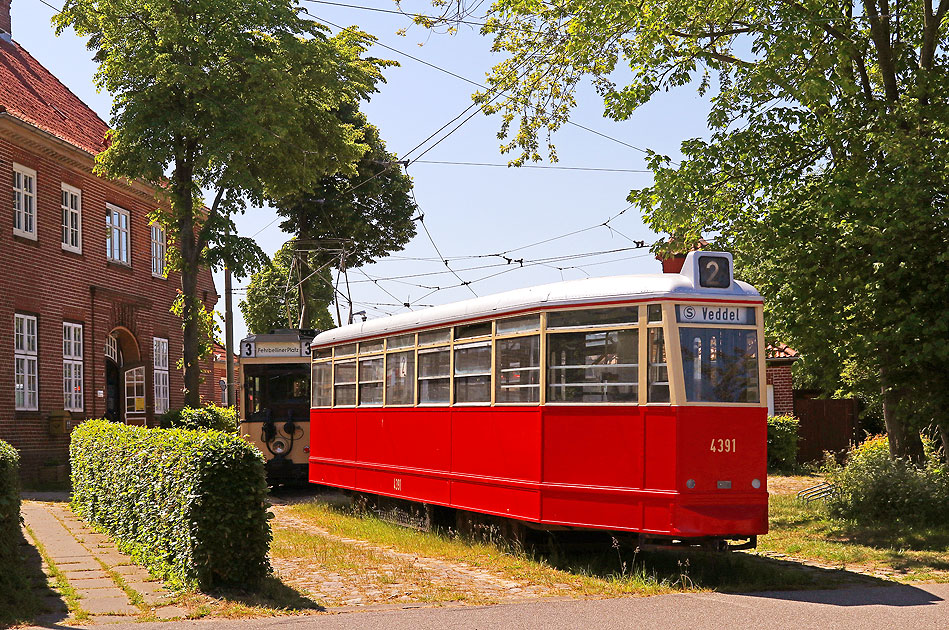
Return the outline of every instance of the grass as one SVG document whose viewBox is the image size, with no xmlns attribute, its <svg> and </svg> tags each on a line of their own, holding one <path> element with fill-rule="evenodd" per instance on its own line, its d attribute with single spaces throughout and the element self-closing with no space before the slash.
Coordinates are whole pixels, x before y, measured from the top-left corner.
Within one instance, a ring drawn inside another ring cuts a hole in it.
<svg viewBox="0 0 949 630">
<path fill-rule="evenodd" d="M 759 551 L 776 552 L 829 565 L 871 571 L 889 575 L 900 581 L 930 581 L 949 582 L 949 524 L 941 527 L 926 527 L 886 524 L 864 525 L 829 517 L 820 501 L 806 505 L 799 502 L 793 494 L 778 494 L 770 498 L 770 533 L 759 538 Z"/>
<path fill-rule="evenodd" d="M 335 535 L 367 542 L 374 546 L 488 570 L 508 580 L 544 587 L 548 594 L 587 597 L 634 595 L 649 595 L 677 591 L 702 590 L 756 590 L 776 588 L 807 588 L 835 583 L 835 577 L 818 573 L 809 574 L 794 570 L 785 563 L 742 554 L 664 551 L 642 552 L 606 537 L 601 545 L 575 548 L 554 546 L 553 551 L 511 549 L 508 545 L 474 541 L 447 534 L 408 529 L 369 515 L 356 514 L 316 501 L 290 506 L 291 514 Z M 328 565 L 345 571 L 360 563 L 344 553 L 338 557 L 321 550 Z"/>
<path fill-rule="evenodd" d="M 310 578 L 317 577 L 321 593 L 317 596 L 320 602 L 329 605 L 344 605 L 356 598 L 363 600 L 365 596 L 376 599 L 424 602 L 462 601 L 478 604 L 495 603 L 492 599 L 457 588 L 451 584 L 432 580 L 429 573 L 407 560 L 390 556 L 377 549 L 359 547 L 319 535 L 286 528 L 277 528 L 271 550 L 274 559 L 301 564 Z M 326 589 L 326 583 L 340 585 L 335 589 Z"/>
<path fill-rule="evenodd" d="M 187 610 L 185 617 L 189 619 L 210 618 L 241 619 L 305 614 L 325 610 L 320 604 L 276 577 L 268 577 L 254 587 L 246 589 L 231 588 L 214 590 L 207 593 L 195 590 L 187 590 L 179 593 L 164 605 L 177 605 Z"/>
</svg>

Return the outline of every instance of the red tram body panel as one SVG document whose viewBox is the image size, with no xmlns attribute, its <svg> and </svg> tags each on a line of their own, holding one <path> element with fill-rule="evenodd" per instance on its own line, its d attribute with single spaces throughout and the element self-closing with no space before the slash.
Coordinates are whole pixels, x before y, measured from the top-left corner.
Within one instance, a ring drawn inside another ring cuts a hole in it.
<svg viewBox="0 0 949 630">
<path fill-rule="evenodd" d="M 430 314 L 411 313 L 325 332 L 314 339 L 309 479 L 312 483 L 511 518 L 544 526 L 607 529 L 675 539 L 750 538 L 767 532 L 766 415 L 760 295 L 731 277 L 729 254 L 693 251 L 686 260 L 683 277 L 633 276 L 562 283 L 429 309 Z M 727 279 L 714 277 L 727 265 Z"/>
<path fill-rule="evenodd" d="M 752 480 L 766 481 L 766 452 L 757 445 L 766 441 L 766 410 L 758 408 L 737 410 L 714 407 L 665 408 L 644 406 L 629 408 L 549 407 L 341 409 L 325 411 L 311 415 L 311 435 L 325 437 L 311 443 L 310 480 L 314 483 L 519 519 L 541 524 L 628 531 L 687 537 L 766 534 L 768 494 L 764 483 L 754 490 Z M 709 458 L 711 440 L 735 439 L 735 451 Z M 689 478 L 697 482 L 693 489 L 685 487 Z"/>
</svg>

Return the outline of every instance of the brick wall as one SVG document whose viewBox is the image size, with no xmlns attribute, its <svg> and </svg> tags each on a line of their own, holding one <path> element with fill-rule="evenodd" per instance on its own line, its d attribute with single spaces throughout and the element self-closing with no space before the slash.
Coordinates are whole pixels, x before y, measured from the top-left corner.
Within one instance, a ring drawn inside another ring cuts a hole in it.
<svg viewBox="0 0 949 630">
<path fill-rule="evenodd" d="M 171 408 L 183 406 L 183 377 L 175 366 L 181 357 L 182 337 L 180 321 L 169 312 L 181 279 L 174 273 L 164 280 L 151 274 L 150 232 L 146 216 L 155 205 L 153 192 L 129 185 L 108 181 L 91 174 L 93 157 L 23 129 L 0 124 L 0 437 L 19 448 L 24 479 L 35 479 L 41 469 L 65 463 L 69 436 L 51 437 L 47 419 L 50 411 L 63 409 L 63 321 L 83 324 L 83 412 L 72 413 L 72 424 L 104 415 L 106 399 L 96 394 L 105 390 L 105 338 L 118 328 L 126 348 L 125 368 L 138 362 L 145 366 L 146 411 L 137 422 L 154 422 L 153 336 L 169 339 L 169 384 Z M 38 327 L 38 387 L 39 411 L 15 411 L 13 326 L 15 313 L 35 315 Z M 37 241 L 13 235 L 11 182 L 13 162 L 37 171 Z M 106 260 L 106 203 L 126 208 L 130 215 L 130 266 Z M 61 182 L 81 189 L 82 213 L 81 255 L 62 249 Z M 199 292 L 210 309 L 218 299 L 210 272 L 206 270 L 200 276 Z M 213 400 L 215 388 L 209 356 L 201 396 Z"/>
<path fill-rule="evenodd" d="M 0 0 L 0 32 L 11 33 L 11 0 Z"/>
<path fill-rule="evenodd" d="M 773 386 L 774 404 L 774 411 L 775 415 L 794 415 L 794 405 L 793 388 L 791 368 L 791 364 L 779 364 L 777 365 L 767 365 L 766 370 L 767 384 Z"/>
</svg>

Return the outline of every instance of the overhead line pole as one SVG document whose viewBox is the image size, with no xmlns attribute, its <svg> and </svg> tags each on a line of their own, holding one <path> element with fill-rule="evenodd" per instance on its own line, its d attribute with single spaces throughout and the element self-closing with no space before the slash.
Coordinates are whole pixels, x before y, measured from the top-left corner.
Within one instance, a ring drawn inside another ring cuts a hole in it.
<svg viewBox="0 0 949 630">
<path fill-rule="evenodd" d="M 231 272 L 228 266 L 225 266 L 224 273 L 225 295 L 225 342 L 226 364 L 226 402 L 227 406 L 235 406 L 236 402 L 236 388 L 235 367 L 233 338 L 234 332 L 232 302 L 232 283 Z"/>
</svg>

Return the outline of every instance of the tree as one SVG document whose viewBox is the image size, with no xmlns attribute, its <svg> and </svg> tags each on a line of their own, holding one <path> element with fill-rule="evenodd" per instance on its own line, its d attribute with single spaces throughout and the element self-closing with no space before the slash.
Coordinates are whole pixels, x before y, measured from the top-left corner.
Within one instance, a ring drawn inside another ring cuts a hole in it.
<svg viewBox="0 0 949 630">
<path fill-rule="evenodd" d="M 171 210 L 154 214 L 178 239 L 172 263 L 181 272 L 184 351 L 185 405 L 198 406 L 199 398 L 202 305 L 196 295 L 199 266 L 227 264 L 238 276 L 264 255 L 251 239 L 238 237 L 230 217 L 249 203 L 256 206 L 312 187 L 321 177 L 338 172 L 353 174 L 353 164 L 367 148 L 358 131 L 334 114 L 343 104 L 359 102 L 373 92 L 387 62 L 363 57 L 371 38 L 352 28 L 330 38 L 325 29 L 300 17 L 292 0 L 68 0 L 54 20 L 59 33 L 69 26 L 85 37 L 99 64 L 95 84 L 114 95 L 109 148 L 96 158 L 97 174 L 142 180 L 163 191 Z M 213 190 L 213 201 L 205 208 L 200 191 Z"/>
<path fill-rule="evenodd" d="M 307 289 L 303 294 L 306 300 L 303 319 L 301 320 L 299 293 L 296 286 L 305 275 L 299 264 L 293 269 L 293 258 L 297 245 L 292 239 L 279 250 L 270 261 L 252 275 L 245 298 L 239 305 L 249 332 L 256 334 L 265 333 L 272 329 L 287 328 L 308 328 L 322 331 L 333 327 L 334 323 L 328 307 L 333 301 L 334 293 L 332 282 L 328 268 L 317 272 L 320 281 L 306 283 Z"/>
<path fill-rule="evenodd" d="M 490 89 L 475 96 L 488 113 L 502 113 L 502 152 L 519 151 L 513 163 L 541 159 L 541 134 L 553 132 L 569 119 L 579 81 L 588 76 L 603 99 L 607 117 L 625 121 L 658 91 L 684 87 L 710 97 L 709 138 L 685 140 L 681 165 L 657 153 L 648 155 L 655 183 L 629 195 L 653 230 L 673 234 L 686 243 L 711 234 L 715 246 L 733 250 L 739 271 L 767 297 L 769 331 L 837 374 L 859 375 L 854 386 L 880 388 L 892 455 L 919 460 L 923 454 L 917 429 L 938 425 L 949 457 L 949 370 L 944 369 L 949 350 L 949 285 L 946 281 L 949 234 L 949 58 L 946 53 L 949 0 L 862 0 L 725 0 L 718 2 L 591 0 L 495 0 L 483 31 L 494 38 L 493 50 L 508 55 L 490 74 Z M 441 19 L 456 19 L 467 10 L 463 3 L 441 3 Z M 661 242 L 658 249 L 677 247 L 673 240 Z"/>
<path fill-rule="evenodd" d="M 323 290 L 327 282 L 317 274 L 307 279 L 314 270 L 334 262 L 338 268 L 350 268 L 368 264 L 404 247 L 417 234 L 413 217 L 418 208 L 413 196 L 411 178 L 400 170 L 397 156 L 387 151 L 378 131 L 354 105 L 346 104 L 338 112 L 341 120 L 359 130 L 369 148 L 357 162 L 355 174 L 339 173 L 323 178 L 316 187 L 305 194 L 287 197 L 278 203 L 278 213 L 285 218 L 280 227 L 285 231 L 295 234 L 303 249 L 309 246 L 309 253 L 297 257 L 304 281 L 300 283 L 301 295 L 311 295 Z M 343 249 L 343 255 L 336 260 L 337 254 L 324 251 Z M 303 301 L 304 319 L 308 319 L 307 308 L 308 301 Z"/>
</svg>

